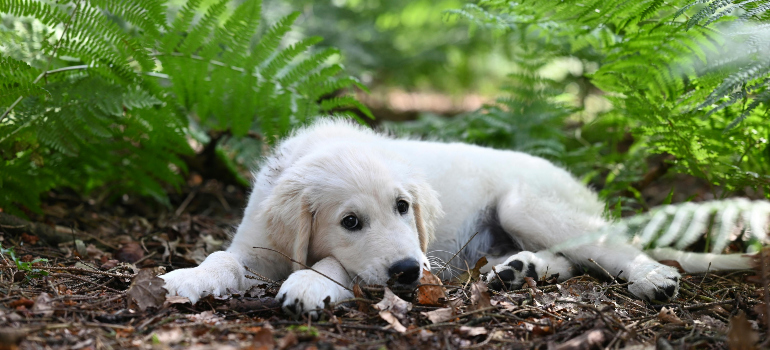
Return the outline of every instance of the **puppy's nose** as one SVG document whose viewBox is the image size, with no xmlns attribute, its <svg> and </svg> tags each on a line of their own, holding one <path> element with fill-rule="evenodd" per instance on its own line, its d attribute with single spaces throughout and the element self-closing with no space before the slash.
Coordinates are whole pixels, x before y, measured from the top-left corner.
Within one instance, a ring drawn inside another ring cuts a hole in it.
<svg viewBox="0 0 770 350">
<path fill-rule="evenodd" d="M 410 284 L 416 282 L 419 277 L 420 273 L 420 264 L 416 260 L 411 258 L 407 258 L 399 261 L 395 263 L 389 268 L 388 272 L 391 278 L 396 277 L 397 279 L 396 281 L 401 284 Z"/>
</svg>

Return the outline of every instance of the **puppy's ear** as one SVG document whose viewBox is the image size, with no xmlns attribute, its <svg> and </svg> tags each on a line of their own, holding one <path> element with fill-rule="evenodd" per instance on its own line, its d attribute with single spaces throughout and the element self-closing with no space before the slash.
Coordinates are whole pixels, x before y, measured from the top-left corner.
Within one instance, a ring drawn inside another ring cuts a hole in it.
<svg viewBox="0 0 770 350">
<path fill-rule="evenodd" d="M 295 180 L 282 180 L 273 190 L 270 196 L 264 203 L 264 221 L 266 225 L 268 239 L 273 247 L 303 264 L 307 264 L 308 249 L 312 227 L 313 218 L 303 184 Z M 292 270 L 298 270 L 304 267 L 296 263 L 292 263 Z"/>
<path fill-rule="evenodd" d="M 438 221 L 444 214 L 438 197 L 438 193 L 425 181 L 420 181 L 415 184 L 410 192 L 415 199 L 413 206 L 414 214 L 421 248 L 423 252 L 427 252 L 428 245 L 434 238 L 436 225 Z"/>
</svg>

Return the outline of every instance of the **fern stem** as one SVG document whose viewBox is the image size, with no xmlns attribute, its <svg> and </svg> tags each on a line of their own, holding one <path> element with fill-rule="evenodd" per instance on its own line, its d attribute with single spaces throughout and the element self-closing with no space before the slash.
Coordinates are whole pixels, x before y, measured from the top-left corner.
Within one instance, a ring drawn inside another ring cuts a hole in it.
<svg viewBox="0 0 770 350">
<path fill-rule="evenodd" d="M 31 83 L 35 84 L 38 83 L 42 78 L 50 74 L 73 70 L 87 69 L 90 65 L 78 65 L 76 66 L 70 66 L 43 72 Z M 11 105 L 0 117 L 0 122 L 4 121 L 3 120 L 24 97 L 25 96 L 19 96 Z M 18 130 L 18 129 L 12 133 L 8 135 L 0 141 L 0 143 L 6 139 Z"/>
<path fill-rule="evenodd" d="M 58 49 L 62 41 L 66 36 L 71 24 L 77 16 L 79 11 L 80 7 L 82 1 L 78 1 L 72 14 L 66 24 L 63 30 L 62 35 L 56 43 L 52 52 L 48 59 L 46 66 L 46 72 L 50 66 L 52 60 L 55 56 Z M 41 78 L 38 77 L 33 84 L 37 82 Z M 0 121 L 2 121 L 2 117 L 0 117 Z"/>
<path fill-rule="evenodd" d="M 188 55 L 182 53 L 174 52 L 167 54 L 163 53 L 159 53 L 151 55 L 153 57 L 168 55 L 178 57 L 188 57 L 197 60 L 202 61 L 206 61 L 211 64 L 222 67 L 226 67 L 239 72 L 244 73 L 246 72 L 246 69 L 240 67 L 228 65 L 222 62 L 214 60 L 207 60 L 200 56 L 192 54 Z"/>
</svg>

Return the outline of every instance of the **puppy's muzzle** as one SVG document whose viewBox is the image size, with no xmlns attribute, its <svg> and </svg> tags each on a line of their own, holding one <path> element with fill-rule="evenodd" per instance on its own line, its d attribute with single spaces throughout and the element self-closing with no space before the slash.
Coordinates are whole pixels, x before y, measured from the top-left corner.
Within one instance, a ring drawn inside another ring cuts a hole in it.
<svg viewBox="0 0 770 350">
<path fill-rule="evenodd" d="M 420 273 L 420 265 L 418 261 L 412 258 L 406 258 L 408 259 L 403 259 L 395 263 L 389 268 L 388 272 L 390 277 L 395 279 L 398 283 L 407 285 L 415 282 L 418 280 Z"/>
</svg>

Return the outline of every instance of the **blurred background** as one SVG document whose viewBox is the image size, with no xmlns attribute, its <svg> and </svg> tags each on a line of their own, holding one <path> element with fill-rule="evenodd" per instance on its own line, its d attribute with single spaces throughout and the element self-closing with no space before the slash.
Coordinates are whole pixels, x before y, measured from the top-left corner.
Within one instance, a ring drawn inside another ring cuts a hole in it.
<svg viewBox="0 0 770 350">
<path fill-rule="evenodd" d="M 92 1 L 9 3 L 3 10 L 0 52 L 5 63 L 0 136 L 0 150 L 3 156 L 0 208 L 17 213 L 34 213 L 40 206 L 39 196 L 54 188 L 99 202 L 151 197 L 166 208 L 181 200 L 180 190 L 213 179 L 226 188 L 247 189 L 251 170 L 276 141 L 292 128 L 323 115 L 339 115 L 397 133 L 522 151 L 547 158 L 571 171 L 608 201 L 608 215 L 620 216 L 643 211 L 657 204 L 742 196 L 765 199 L 770 193 L 770 155 L 768 122 L 770 28 L 767 24 L 769 5 L 763 2 L 685 1 L 588 1 L 338 0 L 318 2 L 304 0 L 226 1 L 139 1 L 135 7 Z M 115 127 L 131 115 L 148 125 L 159 120 L 157 114 L 174 117 L 144 133 L 146 140 L 169 140 L 148 146 L 141 135 L 127 135 Z M 88 101 L 99 84 L 103 109 L 71 110 L 75 118 L 66 118 L 73 96 Z M 106 161 L 140 143 L 149 152 L 137 160 Z M 24 180 L 25 174 L 39 181 L 32 187 Z M 120 40 L 137 44 L 124 50 Z M 104 20 L 88 24 L 88 15 Z M 98 34 L 102 24 L 110 35 Z M 88 49 L 88 43 L 106 42 Z"/>
</svg>

